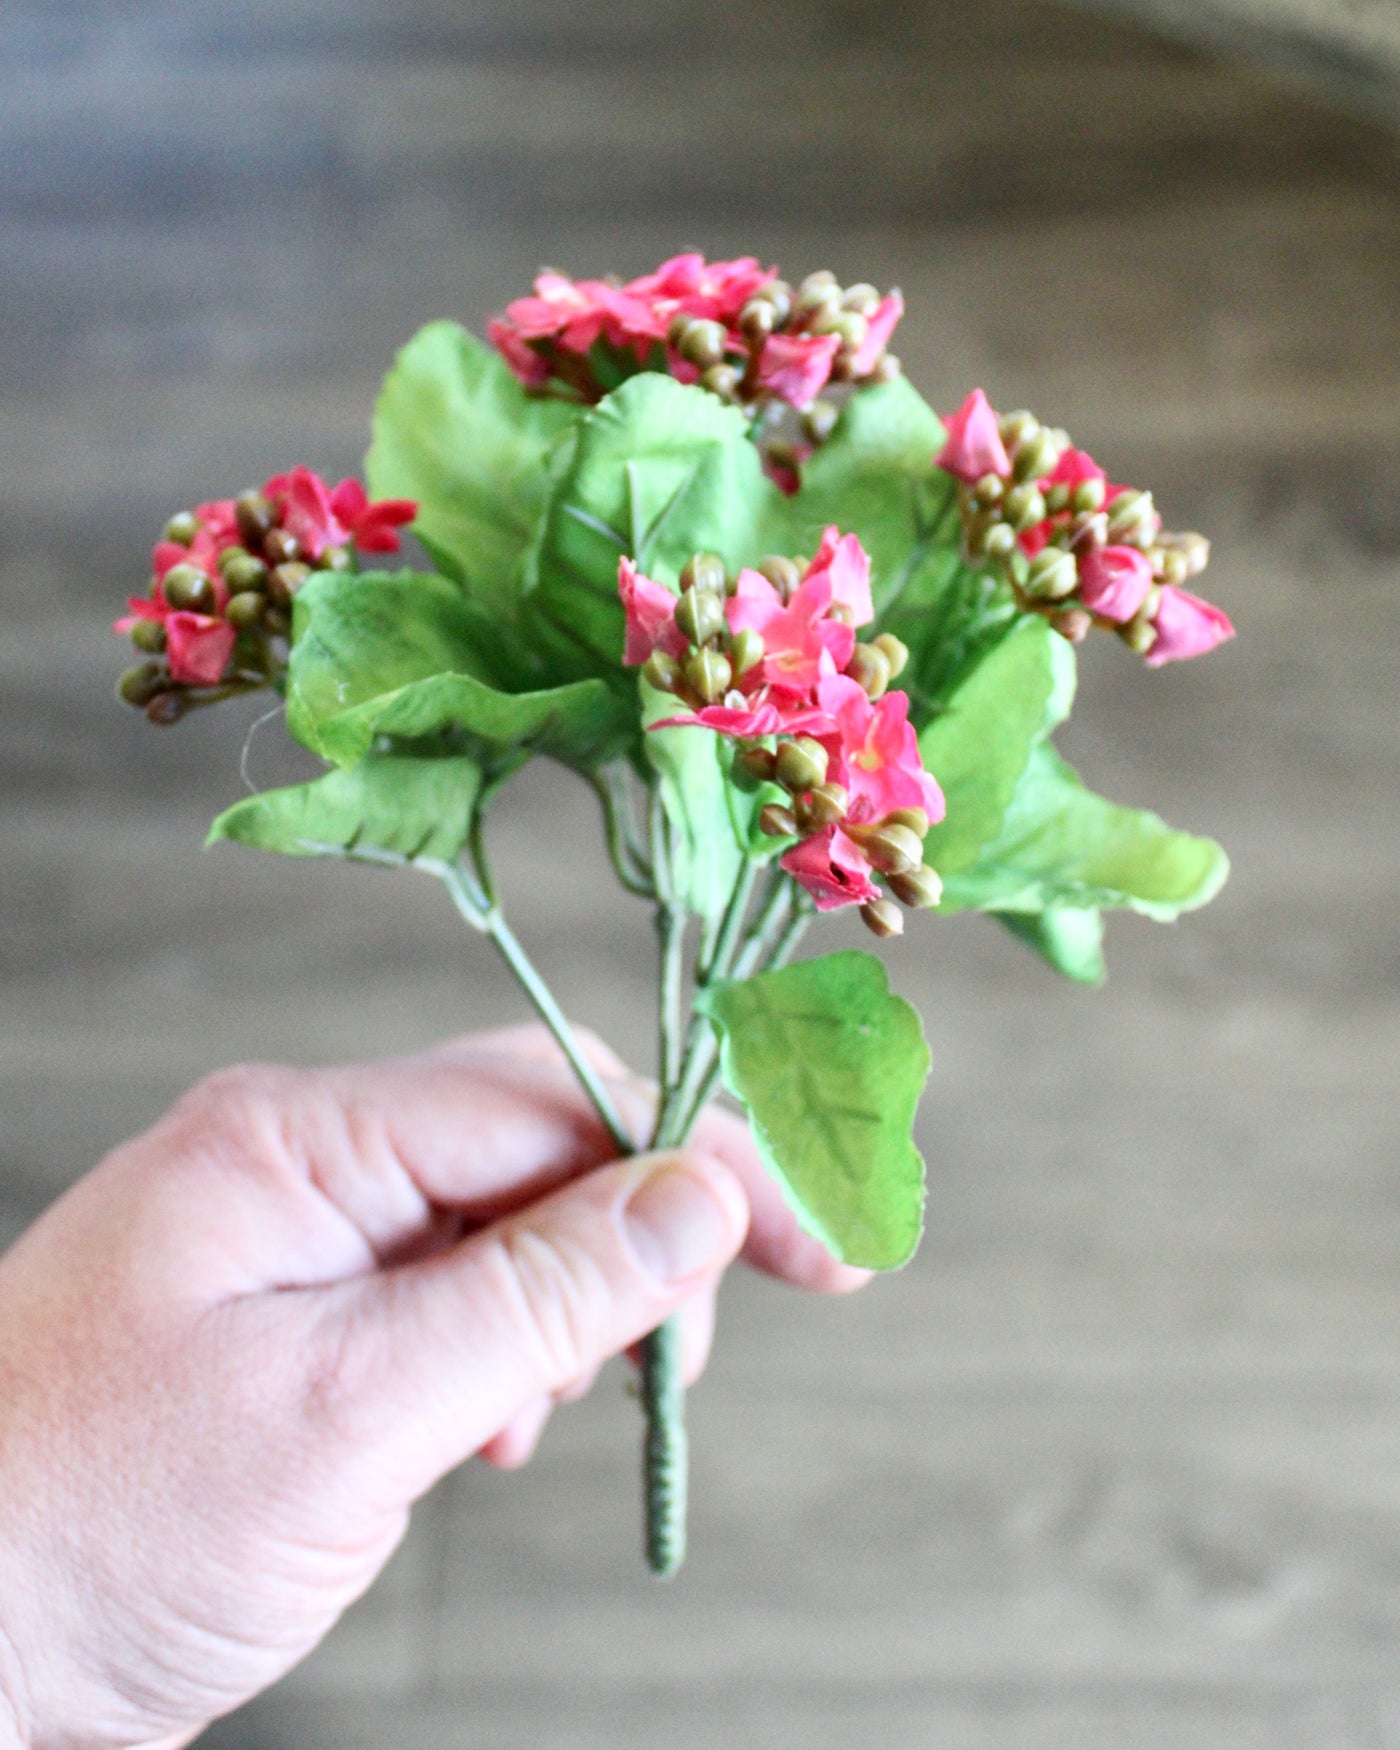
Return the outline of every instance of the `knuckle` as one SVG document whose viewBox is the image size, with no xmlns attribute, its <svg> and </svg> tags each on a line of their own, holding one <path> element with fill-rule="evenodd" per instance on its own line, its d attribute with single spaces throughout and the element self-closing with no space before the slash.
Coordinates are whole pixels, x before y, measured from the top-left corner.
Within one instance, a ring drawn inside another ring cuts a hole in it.
<svg viewBox="0 0 1400 1750">
<path fill-rule="evenodd" d="M 258 1158 L 281 1152 L 282 1130 L 290 1095 L 298 1081 L 296 1073 L 272 1064 L 238 1064 L 218 1070 L 194 1085 L 173 1107 L 166 1121 L 185 1146 L 222 1153 L 236 1150 L 241 1156 Z"/>
</svg>

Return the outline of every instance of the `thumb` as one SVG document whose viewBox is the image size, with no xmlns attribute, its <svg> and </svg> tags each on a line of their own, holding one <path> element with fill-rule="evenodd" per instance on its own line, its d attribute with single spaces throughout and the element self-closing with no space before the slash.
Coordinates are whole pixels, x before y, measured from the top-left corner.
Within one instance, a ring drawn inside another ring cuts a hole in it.
<svg viewBox="0 0 1400 1750">
<path fill-rule="evenodd" d="M 646 1335 L 737 1254 L 745 1239 L 749 1208 L 737 1177 L 716 1158 L 691 1152 L 640 1156 L 599 1169 L 462 1241 L 446 1254 L 330 1290 L 329 1320 L 317 1336 L 330 1344 L 331 1372 L 314 1364 L 308 1409 L 336 1435 L 390 1465 L 410 1500 L 493 1437 L 520 1409 L 572 1381 Z"/>
</svg>

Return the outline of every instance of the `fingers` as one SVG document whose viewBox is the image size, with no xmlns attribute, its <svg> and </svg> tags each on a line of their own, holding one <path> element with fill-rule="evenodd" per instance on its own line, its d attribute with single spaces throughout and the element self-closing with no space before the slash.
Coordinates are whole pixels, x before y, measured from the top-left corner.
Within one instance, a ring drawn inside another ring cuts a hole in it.
<svg viewBox="0 0 1400 1750">
<path fill-rule="evenodd" d="M 337 1437 L 391 1465 L 397 1484 L 411 1499 L 464 1457 L 491 1446 L 493 1459 L 511 1462 L 527 1451 L 544 1423 L 529 1412 L 638 1339 L 710 1283 L 741 1248 L 749 1216 L 742 1188 L 724 1164 L 701 1153 L 643 1156 L 602 1168 L 483 1230 L 437 1258 L 328 1290 L 308 1400 L 309 1413 L 323 1422 L 318 1438 Z"/>
</svg>

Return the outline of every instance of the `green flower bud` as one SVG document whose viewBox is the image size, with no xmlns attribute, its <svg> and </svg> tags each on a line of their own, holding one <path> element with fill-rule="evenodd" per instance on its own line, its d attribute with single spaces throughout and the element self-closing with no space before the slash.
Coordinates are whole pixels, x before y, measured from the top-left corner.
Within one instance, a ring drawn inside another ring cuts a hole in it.
<svg viewBox="0 0 1400 1750">
<path fill-rule="evenodd" d="M 824 269 L 809 273 L 800 283 L 798 290 L 799 296 L 806 295 L 814 291 L 833 288 L 840 292 L 835 275 L 832 271 Z"/>
<path fill-rule="evenodd" d="M 876 645 L 857 643 L 845 672 L 858 683 L 872 700 L 880 698 L 890 685 L 891 667 L 888 656 Z"/>
<path fill-rule="evenodd" d="M 1101 511 L 1076 514 L 1070 526 L 1070 545 L 1076 551 L 1088 551 L 1103 547 L 1108 542 L 1108 525 L 1106 515 Z"/>
<path fill-rule="evenodd" d="M 848 604 L 837 601 L 829 604 L 826 611 L 826 618 L 846 625 L 854 625 L 854 612 Z"/>
<path fill-rule="evenodd" d="M 894 355 L 886 352 L 879 359 L 866 380 L 877 383 L 887 383 L 902 377 L 903 371 L 901 360 Z"/>
<path fill-rule="evenodd" d="M 245 630 L 260 624 L 267 605 L 266 597 L 257 591 L 243 591 L 231 597 L 225 609 L 225 618 L 239 630 Z"/>
<path fill-rule="evenodd" d="M 934 907 L 939 903 L 942 893 L 942 882 L 936 871 L 928 865 L 922 865 L 919 869 L 905 874 L 896 874 L 888 877 L 888 884 L 891 891 L 900 902 L 913 909 L 924 909 Z"/>
<path fill-rule="evenodd" d="M 738 328 L 750 342 L 761 343 L 779 325 L 775 304 L 757 294 L 745 304 L 739 313 Z"/>
<path fill-rule="evenodd" d="M 880 293 L 876 287 L 866 282 L 859 282 L 845 289 L 842 301 L 843 308 L 868 318 L 881 303 Z"/>
<path fill-rule="evenodd" d="M 188 707 L 188 700 L 182 692 L 159 692 L 146 703 L 145 712 L 148 721 L 157 726 L 170 726 L 182 718 Z"/>
<path fill-rule="evenodd" d="M 726 657 L 716 650 L 703 647 L 692 652 L 683 665 L 683 673 L 687 682 L 705 703 L 714 703 L 722 697 L 729 687 L 732 677 L 731 665 Z"/>
<path fill-rule="evenodd" d="M 775 773 L 777 781 L 794 794 L 800 794 L 823 782 L 827 774 L 829 759 L 826 749 L 812 737 L 800 736 L 794 739 L 781 741 L 776 751 Z"/>
<path fill-rule="evenodd" d="M 691 644 L 703 645 L 719 634 L 725 624 L 723 598 L 710 590 L 692 587 L 685 589 L 675 611 L 675 623 Z"/>
<path fill-rule="evenodd" d="M 719 595 L 726 592 L 727 585 L 725 565 L 721 557 L 712 553 L 696 553 L 682 568 L 678 579 L 681 593 L 693 588 Z"/>
<path fill-rule="evenodd" d="M 1139 612 L 1134 618 L 1121 628 L 1120 635 L 1129 648 L 1139 655 L 1146 655 L 1158 638 L 1156 627 L 1145 613 Z"/>
<path fill-rule="evenodd" d="M 1005 522 L 996 522 L 988 528 L 982 540 L 982 548 L 987 556 L 995 560 L 1005 560 L 1016 550 L 1016 534 L 1011 525 Z"/>
<path fill-rule="evenodd" d="M 1081 482 L 1073 488 L 1068 507 L 1077 513 L 1098 511 L 1103 506 L 1105 498 L 1105 484 L 1103 480 L 1090 479 Z"/>
<path fill-rule="evenodd" d="M 807 290 L 804 281 L 804 289 L 800 290 L 795 303 L 794 316 L 811 330 L 818 319 L 839 310 L 841 296 L 840 289 L 833 284 L 816 285 Z"/>
<path fill-rule="evenodd" d="M 228 566 L 241 558 L 248 557 L 247 548 L 234 544 L 223 549 L 217 554 L 216 567 L 220 574 L 226 577 Z"/>
<path fill-rule="evenodd" d="M 1186 565 L 1186 578 L 1198 575 L 1205 569 L 1209 559 L 1210 549 L 1209 540 L 1198 533 L 1189 531 L 1161 535 L 1160 544 L 1170 553 L 1179 554 Z"/>
<path fill-rule="evenodd" d="M 667 332 L 667 339 L 670 346 L 679 351 L 685 337 L 696 318 L 688 312 L 678 312 L 670 321 Z"/>
<path fill-rule="evenodd" d="M 240 493 L 235 501 L 235 513 L 238 526 L 250 551 L 260 547 L 264 538 L 274 526 L 275 516 L 272 506 L 262 493 L 255 491 Z"/>
<path fill-rule="evenodd" d="M 844 820 L 849 800 L 847 791 L 838 784 L 822 783 L 812 787 L 811 791 L 796 802 L 794 812 L 802 837 Z"/>
<path fill-rule="evenodd" d="M 978 504 L 989 508 L 999 503 L 1003 496 L 1005 484 L 1001 476 L 993 472 L 989 472 L 978 480 L 973 488 L 973 496 Z"/>
<path fill-rule="evenodd" d="M 268 575 L 267 593 L 270 600 L 277 606 L 285 609 L 310 575 L 310 567 L 297 561 L 277 564 Z"/>
<path fill-rule="evenodd" d="M 877 826 L 869 827 L 847 825 L 846 831 L 858 844 L 874 867 L 885 874 L 908 874 L 922 865 L 923 851 L 921 838 L 906 826 L 886 820 Z"/>
<path fill-rule="evenodd" d="M 1072 491 L 1068 484 L 1060 483 L 1046 487 L 1044 495 L 1047 513 L 1052 514 L 1062 513 L 1070 508 Z"/>
<path fill-rule="evenodd" d="M 881 898 L 867 903 L 860 908 L 860 914 L 868 929 L 878 938 L 885 939 L 901 935 L 904 928 L 903 916 L 898 907 L 887 898 Z"/>
<path fill-rule="evenodd" d="M 690 322 L 677 345 L 677 350 L 685 360 L 702 370 L 721 363 L 724 358 L 727 336 L 725 328 L 717 322 L 705 319 L 697 319 Z"/>
<path fill-rule="evenodd" d="M 338 545 L 325 547 L 316 563 L 317 569 L 343 573 L 349 572 L 352 568 L 352 554 L 349 546 Z"/>
<path fill-rule="evenodd" d="M 199 525 L 196 517 L 191 511 L 183 511 L 171 517 L 166 524 L 162 533 L 163 540 L 188 547 L 197 536 Z"/>
<path fill-rule="evenodd" d="M 1188 580 L 1189 574 L 1186 556 L 1177 549 L 1166 548 L 1162 550 L 1158 568 L 1164 582 L 1176 586 L 1182 585 Z"/>
<path fill-rule="evenodd" d="M 998 430 L 1004 446 L 1011 452 L 1028 434 L 1038 434 L 1041 429 L 1040 423 L 1030 411 L 1021 409 L 1000 416 L 998 423 Z"/>
<path fill-rule="evenodd" d="M 171 567 L 165 574 L 162 585 L 165 600 L 171 608 L 206 614 L 213 613 L 217 599 L 217 594 L 211 579 L 201 570 L 192 565 L 183 563 Z"/>
<path fill-rule="evenodd" d="M 774 752 L 761 744 L 755 743 L 741 748 L 737 756 L 736 763 L 748 777 L 757 783 L 773 782 L 774 778 L 776 759 Z"/>
<path fill-rule="evenodd" d="M 775 280 L 755 292 L 753 301 L 761 300 L 772 307 L 774 314 L 774 327 L 779 328 L 784 326 L 792 313 L 793 303 L 793 291 L 787 281 Z"/>
<path fill-rule="evenodd" d="M 301 559 L 301 545 L 297 538 L 284 528 L 275 528 L 268 533 L 263 542 L 263 550 L 270 564 L 274 566 L 285 563 L 296 562 Z"/>
<path fill-rule="evenodd" d="M 839 416 L 839 409 L 829 401 L 817 400 L 803 413 L 801 422 L 805 436 L 815 445 L 821 445 L 829 438 Z"/>
<path fill-rule="evenodd" d="M 868 325 L 863 317 L 829 303 L 814 312 L 808 324 L 809 331 L 816 335 L 834 334 L 840 338 L 843 347 L 853 351 L 858 349 L 866 337 Z"/>
<path fill-rule="evenodd" d="M 734 636 L 729 653 L 733 672 L 736 677 L 743 677 L 761 661 L 766 653 L 762 635 L 751 629 L 745 629 Z"/>
<path fill-rule="evenodd" d="M 1146 545 L 1156 537 L 1156 517 L 1150 492 L 1126 491 L 1117 495 L 1107 506 L 1109 542 L 1115 544 Z"/>
<path fill-rule="evenodd" d="M 682 674 L 680 664 L 667 654 L 655 649 L 647 659 L 641 670 L 644 679 L 656 690 L 670 694 L 676 693 L 682 685 Z"/>
<path fill-rule="evenodd" d="M 759 819 L 760 830 L 770 837 L 791 837 L 797 835 L 797 825 L 795 817 L 791 810 L 778 804 L 768 803 L 761 809 Z"/>
<path fill-rule="evenodd" d="M 236 593 L 266 590 L 269 569 L 262 560 L 237 549 L 230 549 L 235 556 L 225 564 L 226 555 L 221 557 L 220 566 L 229 589 Z"/>
<path fill-rule="evenodd" d="M 889 665 L 891 680 L 898 678 L 904 671 L 909 661 L 909 649 L 899 638 L 887 632 L 879 635 L 872 642 L 874 648 L 883 653 Z"/>
<path fill-rule="evenodd" d="M 703 388 L 725 400 L 732 400 L 737 393 L 740 381 L 740 373 L 732 364 L 718 363 L 704 369 L 699 382 Z"/>
<path fill-rule="evenodd" d="M 117 684 L 117 695 L 125 702 L 142 709 L 169 684 L 169 676 L 162 664 L 152 661 L 130 668 L 121 675 Z"/>
<path fill-rule="evenodd" d="M 1042 428 L 1023 435 L 1012 458 L 1013 478 L 1019 482 L 1038 479 L 1052 472 L 1058 461 L 1060 453 L 1051 435 Z"/>
<path fill-rule="evenodd" d="M 1077 644 L 1083 641 L 1092 627 L 1092 616 L 1083 609 L 1068 609 L 1051 616 L 1051 624 L 1054 630 L 1072 644 Z"/>
<path fill-rule="evenodd" d="M 164 626 L 160 621 L 152 619 L 138 619 L 132 627 L 130 633 L 131 642 L 136 649 L 148 655 L 159 655 L 165 651 L 167 642 L 167 634 Z"/>
<path fill-rule="evenodd" d="M 771 582 L 785 603 L 801 582 L 802 569 L 793 559 L 779 555 L 769 555 L 759 560 L 756 569 Z"/>
<path fill-rule="evenodd" d="M 1044 520 L 1047 514 L 1046 500 L 1035 486 L 1027 481 L 1013 487 L 1006 493 L 1003 505 L 1003 515 L 1017 533 L 1023 532 Z"/>
<path fill-rule="evenodd" d="M 921 841 L 928 835 L 931 823 L 928 814 L 921 808 L 906 808 L 893 811 L 886 817 L 885 824 L 901 826 L 912 832 Z"/>
<path fill-rule="evenodd" d="M 1074 555 L 1056 547 L 1046 547 L 1031 560 L 1024 590 L 1027 595 L 1037 600 L 1061 600 L 1075 593 L 1078 586 L 1078 574 Z"/>
</svg>

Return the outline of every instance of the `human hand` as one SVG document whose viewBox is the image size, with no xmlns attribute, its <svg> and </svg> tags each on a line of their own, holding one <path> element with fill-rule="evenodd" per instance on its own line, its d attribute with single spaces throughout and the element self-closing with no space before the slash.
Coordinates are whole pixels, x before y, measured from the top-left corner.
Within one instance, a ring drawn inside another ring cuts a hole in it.
<svg viewBox="0 0 1400 1750">
<path fill-rule="evenodd" d="M 527 1459 L 554 1402 L 584 1391 L 598 1366 L 681 1308 L 689 1378 L 703 1366 L 717 1278 L 735 1255 L 803 1287 L 840 1291 L 863 1282 L 797 1229 L 738 1119 L 707 1113 L 687 1150 L 605 1165 L 615 1152 L 558 1053 L 539 1030 L 472 1036 L 416 1058 L 312 1073 L 264 1066 L 229 1070 L 202 1082 L 147 1134 L 121 1147 L 59 1200 L 0 1263 L 0 1740 L 42 1750 L 181 1744 L 295 1665 L 374 1579 L 404 1534 L 411 1502 L 471 1453 L 507 1467 Z M 653 1098 L 602 1046 L 590 1049 L 625 1117 L 641 1132 Z"/>
</svg>

